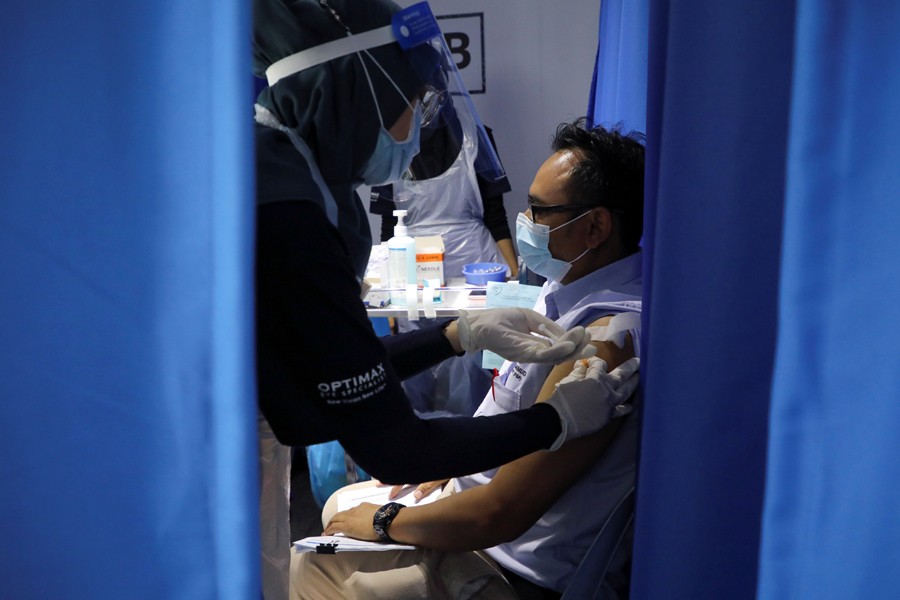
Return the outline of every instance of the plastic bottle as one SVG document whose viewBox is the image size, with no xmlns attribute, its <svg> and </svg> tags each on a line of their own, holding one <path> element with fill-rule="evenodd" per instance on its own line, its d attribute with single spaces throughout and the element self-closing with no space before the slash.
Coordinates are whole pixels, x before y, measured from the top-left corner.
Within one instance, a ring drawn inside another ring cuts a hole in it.
<svg viewBox="0 0 900 600">
<path fill-rule="evenodd" d="M 415 239 L 407 235 L 407 228 L 404 222 L 407 210 L 394 210 L 393 215 L 397 217 L 397 223 L 394 228 L 394 236 L 387 242 L 389 253 L 388 263 L 389 267 L 389 287 L 393 290 L 390 295 L 392 305 L 406 306 L 406 288 L 408 283 L 416 283 L 416 256 Z"/>
</svg>

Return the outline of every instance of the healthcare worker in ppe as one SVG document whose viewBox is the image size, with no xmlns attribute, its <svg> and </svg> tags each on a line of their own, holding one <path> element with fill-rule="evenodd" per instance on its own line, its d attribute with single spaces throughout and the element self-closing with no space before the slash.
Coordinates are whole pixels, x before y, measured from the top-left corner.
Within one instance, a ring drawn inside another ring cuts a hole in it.
<svg viewBox="0 0 900 600">
<path fill-rule="evenodd" d="M 426 4 L 404 9 L 384 0 L 256 0 L 254 4 L 254 70 L 267 77 L 269 86 L 259 94 L 256 110 L 257 196 L 256 295 L 258 398 L 262 412 L 282 444 L 305 445 L 336 439 L 369 474 L 386 482 L 424 481 L 483 470 L 598 429 L 602 425 L 595 417 L 637 385 L 636 364 L 560 387 L 546 404 L 496 417 L 419 420 L 409 406 L 399 380 L 460 352 L 490 349 L 514 361 L 557 362 L 581 356 L 590 337 L 582 328 L 567 331 L 531 310 L 501 309 L 462 316 L 448 324 L 380 340 L 374 333 L 361 300 L 361 283 L 372 242 L 364 207 L 355 191 L 360 184 L 381 184 L 400 178 L 417 152 L 419 132 L 451 97 L 451 90 L 426 87 L 438 71 L 452 68 L 449 52 Z M 424 39 L 412 42 L 404 36 L 424 33 Z M 459 76 L 448 71 L 443 81 Z"/>
<path fill-rule="evenodd" d="M 256 253 L 256 347 L 258 404 L 266 422 L 282 445 L 303 446 L 337 439 L 363 469 L 384 482 L 426 481 L 480 471 L 598 429 L 605 421 L 595 419 L 637 386 L 636 365 L 561 386 L 548 403 L 496 417 L 419 420 L 409 404 L 399 381 L 451 356 L 488 348 L 514 361 L 558 362 L 582 355 L 590 336 L 581 328 L 566 331 L 533 311 L 504 309 L 461 317 L 458 321 L 384 339 L 376 337 L 362 302 L 362 281 L 372 243 L 365 209 L 355 188 L 398 181 L 417 152 L 420 132 L 451 98 L 457 111 L 473 109 L 428 5 L 405 9 L 385 0 L 254 0 L 254 73 L 269 82 L 257 98 L 255 137 L 257 174 Z M 289 540 L 283 540 L 286 521 L 263 503 L 263 566 L 267 600 L 277 599 L 275 576 L 283 575 Z M 495 156 L 488 153 L 475 167 L 488 178 L 503 175 Z M 277 470 L 279 461 L 266 461 L 273 445 L 261 434 L 261 463 Z M 269 499 L 284 505 L 285 495 L 276 492 Z"/>
<path fill-rule="evenodd" d="M 441 236 L 444 246 L 444 274 L 447 279 L 463 277 L 463 266 L 470 263 L 507 263 L 515 276 L 517 266 L 502 196 L 510 187 L 506 176 L 491 181 L 477 174 L 475 167 L 479 151 L 478 125 L 469 111 L 454 111 L 454 102 L 446 102 L 431 125 L 422 129 L 419 154 L 414 158 L 406 177 L 390 185 L 372 187 L 370 211 L 382 213 L 382 240 L 397 220 L 391 216 L 394 209 L 407 210 L 405 222 L 411 237 Z M 452 357 L 419 374 L 404 380 L 403 387 L 414 409 L 421 414 L 457 414 L 471 416 L 491 384 L 491 372 L 482 367 L 482 353 L 470 353 L 460 357 Z M 433 325 L 433 319 L 397 318 L 397 331 L 406 332 Z"/>
<path fill-rule="evenodd" d="M 507 263 L 511 277 L 517 276 L 517 263 L 502 196 L 511 189 L 507 177 L 489 180 L 478 175 L 475 167 L 479 151 L 479 126 L 468 111 L 455 112 L 453 102 L 446 102 L 428 127 L 422 128 L 419 152 L 413 160 L 406 177 L 387 186 L 372 187 L 370 212 L 382 215 L 381 240 L 386 241 L 391 237 L 397 220 L 392 214 L 395 209 L 407 210 L 404 221 L 412 237 L 441 235 L 444 246 L 444 274 L 446 278 L 462 277 L 464 265 L 477 262 Z M 496 153 L 495 146 L 491 137 L 491 152 Z M 483 127 L 489 138 L 491 131 Z"/>
</svg>

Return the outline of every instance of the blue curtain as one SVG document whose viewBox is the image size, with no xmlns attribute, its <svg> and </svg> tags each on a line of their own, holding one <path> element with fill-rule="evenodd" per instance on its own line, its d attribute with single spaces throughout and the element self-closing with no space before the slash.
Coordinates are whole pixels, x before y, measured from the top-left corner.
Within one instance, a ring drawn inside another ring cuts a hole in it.
<svg viewBox="0 0 900 600">
<path fill-rule="evenodd" d="M 591 85 L 587 116 L 592 124 L 610 127 L 621 124 L 625 131 L 635 130 L 644 133 L 646 129 L 648 36 L 648 3 L 644 1 L 604 0 L 600 5 L 598 47 L 593 78 Z"/>
<path fill-rule="evenodd" d="M 0 32 L 0 251 L 0 424 L 0 535 L 5 552 L 0 565 L 0 596 L 19 600 L 70 597 L 99 599 L 250 598 L 259 596 L 254 385 L 252 375 L 252 162 L 250 96 L 250 3 L 227 0 L 160 0 L 152 3 L 27 1 L 6 1 Z"/>
<path fill-rule="evenodd" d="M 900 7 L 884 2 L 851 3 L 765 0 L 756 3 L 650 0 L 647 99 L 647 177 L 645 237 L 645 345 L 642 372 L 645 400 L 631 597 L 640 599 L 841 598 L 892 598 L 900 596 L 900 512 L 900 469 L 897 465 L 900 377 L 894 346 L 900 335 L 900 263 L 894 258 L 900 215 L 900 120 L 896 109 L 900 95 Z M 600 27 L 600 47 L 619 44 L 628 31 L 613 17 Z M 623 59 L 594 78 L 612 89 L 623 80 Z M 600 89 L 592 88 L 592 105 L 601 106 Z M 619 121 L 615 111 L 599 119 L 594 122 Z"/>
<path fill-rule="evenodd" d="M 645 407 L 638 484 L 632 597 L 639 599 L 739 599 L 755 597 L 765 464 L 770 384 L 774 357 L 794 14 L 792 4 L 774 0 L 737 4 L 710 0 L 654 0 L 649 3 L 649 75 L 645 255 L 646 346 L 642 368 Z"/>
<path fill-rule="evenodd" d="M 773 391 L 759 598 L 900 598 L 900 467 L 896 456 L 900 455 L 900 363 L 896 344 L 900 337 L 900 262 L 897 251 L 900 227 L 900 51 L 900 5 L 894 2 L 825 2 L 801 0 L 797 3 L 796 47 L 785 209 L 778 344 Z"/>
</svg>

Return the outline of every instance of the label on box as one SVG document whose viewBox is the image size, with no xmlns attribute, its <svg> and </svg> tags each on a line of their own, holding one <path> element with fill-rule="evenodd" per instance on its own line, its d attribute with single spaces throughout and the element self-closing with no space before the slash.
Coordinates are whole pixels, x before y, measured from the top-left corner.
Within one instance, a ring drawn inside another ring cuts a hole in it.
<svg viewBox="0 0 900 600">
<path fill-rule="evenodd" d="M 445 283 L 443 258 L 444 256 L 444 247 L 442 238 L 439 236 L 424 236 L 416 238 L 416 277 L 418 286 L 423 286 L 426 280 L 433 279 L 437 279 L 442 287 Z"/>
<path fill-rule="evenodd" d="M 443 285 L 443 261 L 438 262 L 417 262 L 417 285 L 424 286 L 426 280 L 439 280 L 439 285 Z"/>
</svg>

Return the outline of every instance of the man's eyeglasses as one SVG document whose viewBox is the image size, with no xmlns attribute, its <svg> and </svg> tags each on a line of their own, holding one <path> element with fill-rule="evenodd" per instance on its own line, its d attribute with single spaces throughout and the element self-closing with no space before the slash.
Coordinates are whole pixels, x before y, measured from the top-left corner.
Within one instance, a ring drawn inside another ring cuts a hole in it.
<svg viewBox="0 0 900 600">
<path fill-rule="evenodd" d="M 441 111 L 448 95 L 446 90 L 439 90 L 430 85 L 426 86 L 420 97 L 422 109 L 422 126 L 426 127 L 431 124 Z"/>
<path fill-rule="evenodd" d="M 554 205 L 547 205 L 539 204 L 529 200 L 528 204 L 532 216 L 532 220 L 536 221 L 541 216 L 550 214 L 571 212 L 581 210 L 587 211 L 587 210 L 600 207 L 599 205 L 591 204 L 576 204 Z"/>
</svg>

